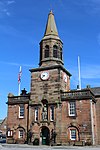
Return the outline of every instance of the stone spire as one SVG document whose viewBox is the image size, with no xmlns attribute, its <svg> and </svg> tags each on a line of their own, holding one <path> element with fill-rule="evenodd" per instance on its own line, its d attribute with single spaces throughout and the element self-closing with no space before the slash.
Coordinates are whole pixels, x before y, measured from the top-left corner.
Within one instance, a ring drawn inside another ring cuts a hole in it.
<svg viewBox="0 0 100 150">
<path fill-rule="evenodd" d="M 48 16 L 46 27 L 43 39 L 52 38 L 52 37 L 58 39 L 59 39 L 58 33 L 55 21 L 53 12 L 51 11 L 53 10 L 51 10 Z"/>
<path fill-rule="evenodd" d="M 40 60 L 39 65 L 43 67 L 44 66 L 51 66 L 59 64 L 63 65 L 63 58 L 62 54 L 63 55 L 62 51 L 63 47 L 63 44 L 60 38 L 59 38 L 57 29 L 54 17 L 54 15 L 51 10 L 50 13 L 49 13 L 46 25 L 46 27 L 45 31 L 44 36 L 41 41 L 40 44 Z"/>
</svg>

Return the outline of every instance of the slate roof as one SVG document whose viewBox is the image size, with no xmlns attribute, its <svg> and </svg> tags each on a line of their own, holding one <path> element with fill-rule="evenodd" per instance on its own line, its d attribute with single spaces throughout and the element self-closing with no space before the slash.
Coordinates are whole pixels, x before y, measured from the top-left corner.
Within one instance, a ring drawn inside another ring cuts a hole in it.
<svg viewBox="0 0 100 150">
<path fill-rule="evenodd" d="M 100 87 L 93 87 L 95 88 L 90 88 L 94 95 L 96 96 L 100 96 Z"/>
</svg>

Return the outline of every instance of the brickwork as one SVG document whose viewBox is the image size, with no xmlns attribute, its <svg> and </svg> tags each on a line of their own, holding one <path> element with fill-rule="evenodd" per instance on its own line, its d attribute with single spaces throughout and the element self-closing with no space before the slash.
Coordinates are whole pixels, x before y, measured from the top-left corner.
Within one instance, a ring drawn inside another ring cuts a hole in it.
<svg viewBox="0 0 100 150">
<path fill-rule="evenodd" d="M 100 146 L 100 129 L 99 131 L 100 127 L 100 98 L 96 98 L 97 101 L 96 106 L 96 113 L 97 127 L 97 144 L 99 144 Z"/>
<path fill-rule="evenodd" d="M 84 140 L 85 141 L 89 140 L 92 141 L 91 126 L 90 108 L 90 100 L 76 100 L 76 115 L 75 117 L 71 116 L 69 116 L 69 111 L 68 104 L 69 106 L 69 101 L 63 102 L 62 107 L 62 118 L 61 116 L 62 120 L 62 134 L 64 135 L 62 135 L 64 142 L 65 143 L 69 141 L 70 141 L 70 134 L 68 132 L 70 131 L 68 131 L 71 127 L 75 127 L 76 128 L 78 132 L 76 133 L 78 134 L 77 137 L 77 141 L 80 140 L 80 141 Z"/>
<path fill-rule="evenodd" d="M 27 139 L 26 140 L 27 136 L 28 122 L 28 109 L 29 97 L 28 95 L 20 96 L 16 96 L 9 94 L 8 97 L 8 103 L 7 101 L 8 107 L 7 122 L 7 143 L 24 143 Z M 20 106 L 23 105 L 24 112 L 23 116 L 20 116 Z M 24 132 L 22 134 L 23 138 L 24 139 L 19 139 L 19 134 L 20 130 Z"/>
</svg>

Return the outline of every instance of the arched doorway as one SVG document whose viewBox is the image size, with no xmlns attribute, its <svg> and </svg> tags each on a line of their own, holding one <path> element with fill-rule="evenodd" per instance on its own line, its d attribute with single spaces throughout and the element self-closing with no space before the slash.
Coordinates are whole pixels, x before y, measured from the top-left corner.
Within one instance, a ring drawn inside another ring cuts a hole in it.
<svg viewBox="0 0 100 150">
<path fill-rule="evenodd" d="M 49 129 L 45 126 L 43 126 L 41 130 L 41 133 L 42 143 L 40 144 L 45 145 L 49 145 L 50 143 L 50 133 Z"/>
</svg>

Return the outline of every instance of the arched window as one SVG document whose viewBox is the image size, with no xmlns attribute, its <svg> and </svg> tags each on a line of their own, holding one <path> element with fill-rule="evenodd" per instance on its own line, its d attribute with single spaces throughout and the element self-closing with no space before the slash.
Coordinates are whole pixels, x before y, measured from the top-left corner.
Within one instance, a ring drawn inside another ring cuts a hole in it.
<svg viewBox="0 0 100 150">
<path fill-rule="evenodd" d="M 58 48 L 55 44 L 53 47 L 53 57 L 57 58 L 58 56 L 57 52 Z"/>
<path fill-rule="evenodd" d="M 48 58 L 49 56 L 49 45 L 46 45 L 45 48 L 45 56 L 43 57 Z"/>
<path fill-rule="evenodd" d="M 77 142 L 79 139 L 79 133 L 78 128 L 74 126 L 70 126 L 67 131 L 69 140 L 74 141 L 76 140 Z"/>
<path fill-rule="evenodd" d="M 62 61 L 62 48 L 60 48 L 60 58 Z"/>
<path fill-rule="evenodd" d="M 19 139 L 23 139 L 21 138 L 25 139 L 25 137 L 26 133 L 25 128 L 24 128 L 20 126 L 20 127 L 17 128 L 16 133 L 17 134 Z"/>
</svg>

